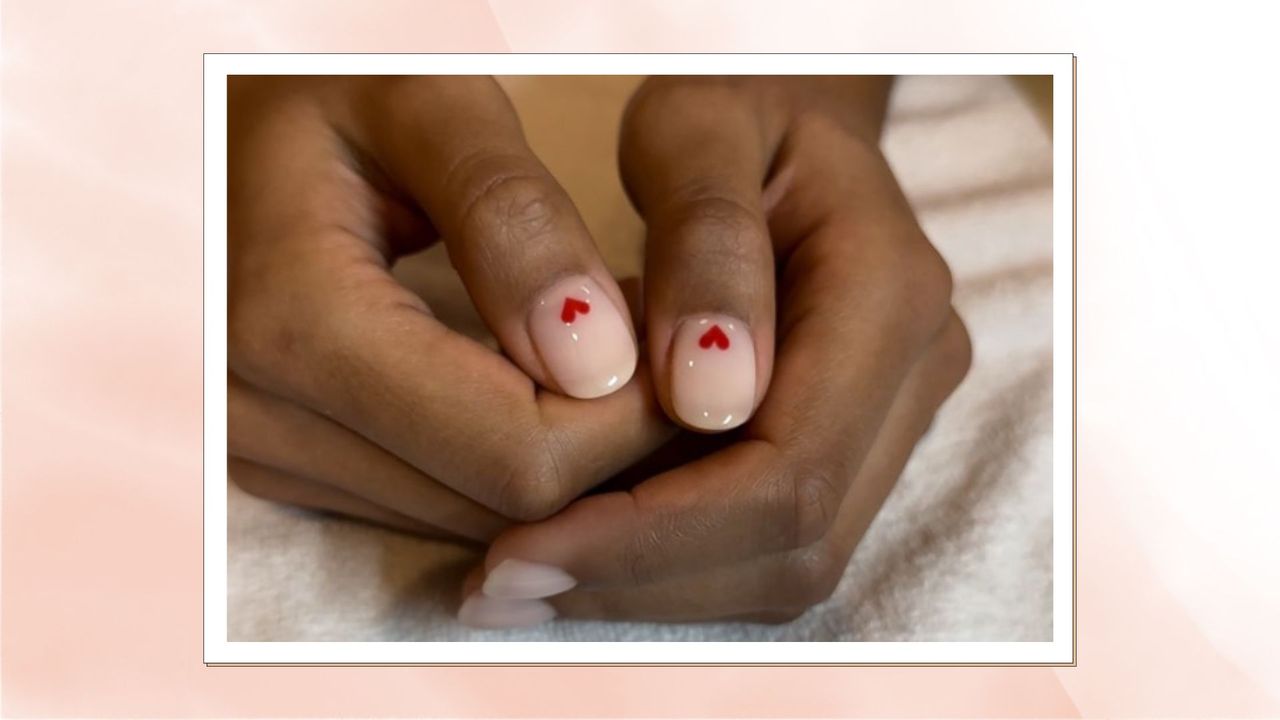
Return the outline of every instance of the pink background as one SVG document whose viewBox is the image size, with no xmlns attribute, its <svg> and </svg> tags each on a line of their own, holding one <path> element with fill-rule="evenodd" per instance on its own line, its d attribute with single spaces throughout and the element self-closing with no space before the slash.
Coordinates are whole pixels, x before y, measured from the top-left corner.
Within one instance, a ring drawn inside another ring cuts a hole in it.
<svg viewBox="0 0 1280 720">
<path fill-rule="evenodd" d="M 146 716 L 667 715 L 1089 716 L 1280 715 L 1277 605 L 1276 532 L 1246 523 L 1271 517 L 1263 479 L 1276 477 L 1270 434 L 1246 428 L 1228 440 L 1210 439 L 1194 420 L 1270 409 L 1280 395 L 1266 359 L 1275 337 L 1257 269 L 1226 267 L 1196 241 L 1201 230 L 1227 244 L 1250 224 L 1237 213 L 1212 226 L 1172 199 L 1177 172 L 1160 141 L 1186 136 L 1160 121 L 1161 93 L 1177 78 L 1192 78 L 1212 102 L 1250 102 L 1246 86 L 1204 91 L 1208 79 L 1172 41 L 1131 54 L 1126 39 L 1148 33 L 1146 12 L 1023 3 L 931 4 L 884 3 L 835 7 L 763 2 L 620 4 L 494 0 L 490 2 L 4 2 L 3 7 L 3 166 L 3 487 L 0 658 L 4 715 Z M 1081 55 L 1081 119 L 1078 668 L 205 668 L 201 663 L 201 53 L 235 51 L 773 51 L 1075 51 Z M 1157 295 L 1199 329 L 1201 344 L 1171 352 L 1164 322 L 1132 299 L 1134 278 L 1159 284 Z M 1217 359 L 1215 348 L 1229 348 L 1251 393 L 1233 397 L 1223 381 L 1200 391 L 1180 384 L 1172 372 Z M 1208 298 L 1225 316 L 1185 298 L 1179 278 L 1221 278 L 1237 272 L 1242 281 Z M 1203 32 L 1196 14 L 1168 9 L 1163 34 L 1182 42 Z M 1233 49 L 1241 68 L 1267 60 L 1243 42 Z M 1220 158 L 1181 148 L 1181 156 L 1228 173 Z M 1179 108 L 1179 122 L 1213 122 L 1203 110 Z M 1261 49 L 1266 23 L 1246 23 Z M 1244 111 L 1241 131 L 1264 129 Z M 1239 133 L 1222 141 L 1243 152 Z M 1211 187 L 1199 199 L 1223 200 Z"/>
</svg>

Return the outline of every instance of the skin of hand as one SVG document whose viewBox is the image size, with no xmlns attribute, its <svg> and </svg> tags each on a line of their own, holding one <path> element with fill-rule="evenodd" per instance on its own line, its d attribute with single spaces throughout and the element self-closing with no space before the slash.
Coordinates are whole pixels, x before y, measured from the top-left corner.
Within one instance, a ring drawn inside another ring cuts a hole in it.
<svg viewBox="0 0 1280 720">
<path fill-rule="evenodd" d="M 499 535 L 464 584 L 460 620 L 479 627 L 512 627 L 565 617 L 678 621 L 725 619 L 775 622 L 791 619 L 833 594 L 853 551 L 936 412 L 968 372 L 972 346 L 952 306 L 950 270 L 920 228 L 878 146 L 891 80 L 871 77 L 663 78 L 649 79 L 632 98 L 622 128 L 620 164 L 627 189 L 646 223 L 645 322 L 654 389 L 665 413 L 686 428 L 705 431 L 733 428 L 720 450 L 629 487 L 584 497 L 547 520 L 513 526 Z"/>
<path fill-rule="evenodd" d="M 540 520 L 667 441 L 675 431 L 662 415 L 638 352 L 628 308 L 568 197 L 528 148 L 512 106 L 493 78 L 483 77 L 236 77 L 229 80 L 229 325 L 228 390 L 229 474 L 244 490 L 271 499 L 361 517 L 414 532 L 487 542 L 514 520 Z M 396 258 L 442 241 L 474 304 L 503 349 L 503 355 L 442 325 L 419 297 L 398 283 L 389 272 Z"/>
</svg>

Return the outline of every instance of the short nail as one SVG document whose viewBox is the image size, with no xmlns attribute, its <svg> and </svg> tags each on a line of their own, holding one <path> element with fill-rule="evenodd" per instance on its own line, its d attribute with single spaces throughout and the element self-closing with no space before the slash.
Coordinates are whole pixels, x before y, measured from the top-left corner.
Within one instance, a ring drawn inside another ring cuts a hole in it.
<svg viewBox="0 0 1280 720">
<path fill-rule="evenodd" d="M 548 597 L 564 592 L 574 587 L 577 583 L 573 577 L 559 568 L 550 565 L 514 559 L 506 559 L 487 574 L 482 590 L 485 595 L 493 598 L 516 599 L 532 599 Z"/>
<path fill-rule="evenodd" d="M 678 325 L 673 341 L 671 375 L 672 401 L 676 415 L 691 427 L 704 430 L 726 430 L 744 423 L 753 411 L 756 381 L 755 348 L 748 328 L 742 321 L 725 315 L 708 314 L 689 317 Z"/>
<path fill-rule="evenodd" d="M 635 343 L 622 314 L 596 282 L 585 276 L 574 276 L 557 282 L 537 299 L 529 317 L 529 330 L 533 343 L 547 370 L 559 386 L 570 396 L 586 399 L 604 396 L 620 388 L 628 382 L 636 368 L 637 354 Z"/>
<path fill-rule="evenodd" d="M 544 623 L 554 618 L 556 613 L 552 605 L 540 600 L 494 598 L 478 593 L 474 593 L 464 601 L 458 612 L 458 620 L 465 625 L 476 628 L 494 629 L 527 627 Z"/>
</svg>

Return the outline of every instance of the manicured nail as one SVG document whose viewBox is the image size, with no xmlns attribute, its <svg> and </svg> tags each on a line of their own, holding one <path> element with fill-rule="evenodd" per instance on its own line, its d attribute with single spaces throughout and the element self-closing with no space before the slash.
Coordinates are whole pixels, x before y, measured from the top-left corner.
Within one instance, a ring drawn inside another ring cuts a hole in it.
<svg viewBox="0 0 1280 720">
<path fill-rule="evenodd" d="M 549 565 L 514 559 L 506 559 L 487 574 L 482 590 L 485 595 L 495 598 L 516 599 L 532 599 L 548 597 L 564 592 L 574 587 L 577 583 L 573 577 L 559 568 Z"/>
<path fill-rule="evenodd" d="M 570 396 L 587 399 L 603 396 L 618 390 L 628 382 L 636 368 L 637 354 L 635 343 L 622 314 L 596 282 L 585 276 L 575 276 L 556 283 L 537 300 L 529 318 L 529 331 L 534 345 L 548 371 L 559 386 Z"/>
<path fill-rule="evenodd" d="M 552 605 L 540 600 L 495 598 L 485 596 L 481 593 L 474 593 L 464 601 L 458 612 L 458 620 L 465 625 L 476 628 L 494 629 L 527 627 L 542 624 L 554 618 L 556 613 Z"/>
<path fill-rule="evenodd" d="M 671 376 L 672 403 L 679 418 L 691 427 L 711 431 L 727 430 L 745 422 L 753 411 L 756 379 L 754 342 L 745 323 L 729 316 L 708 314 L 690 317 L 679 324 L 673 342 Z"/>
</svg>

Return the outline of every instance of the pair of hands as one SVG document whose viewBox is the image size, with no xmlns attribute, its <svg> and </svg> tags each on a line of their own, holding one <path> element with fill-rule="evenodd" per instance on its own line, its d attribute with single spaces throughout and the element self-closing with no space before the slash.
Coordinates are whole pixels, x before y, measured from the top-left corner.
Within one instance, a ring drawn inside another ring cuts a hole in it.
<svg viewBox="0 0 1280 720">
<path fill-rule="evenodd" d="M 475 541 L 489 546 L 483 563 L 465 580 L 460 620 L 483 628 L 528 625 L 556 616 L 675 621 L 716 619 L 786 621 L 831 595 L 856 545 L 936 411 L 968 371 L 969 337 L 951 307 L 950 272 L 921 231 L 877 145 L 890 83 L 888 78 L 651 78 L 632 97 L 622 126 L 620 166 L 626 188 L 647 226 L 643 320 L 633 322 L 626 298 L 604 266 L 571 201 L 529 149 L 513 109 L 496 81 L 469 77 L 234 78 L 229 86 L 229 461 L 232 480 L 258 496 L 366 519 L 416 533 Z M 442 240 L 475 305 L 504 354 L 444 327 L 422 300 L 391 277 L 392 262 Z"/>
</svg>

